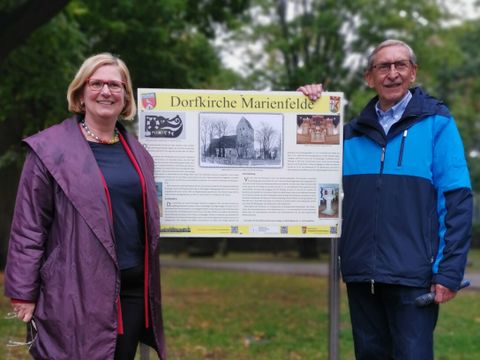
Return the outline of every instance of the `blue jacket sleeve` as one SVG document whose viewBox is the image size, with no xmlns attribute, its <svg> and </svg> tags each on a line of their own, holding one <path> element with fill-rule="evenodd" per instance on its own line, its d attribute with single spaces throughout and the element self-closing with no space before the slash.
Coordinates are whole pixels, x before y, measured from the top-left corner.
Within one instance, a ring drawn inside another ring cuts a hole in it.
<svg viewBox="0 0 480 360">
<path fill-rule="evenodd" d="M 433 177 L 434 185 L 437 190 L 437 213 L 439 221 L 438 252 L 433 267 L 434 274 L 432 282 L 440 284 L 454 291 L 458 290 L 463 277 L 471 240 L 472 216 L 473 204 L 469 173 L 465 158 L 463 144 L 453 118 L 438 117 L 435 128 L 435 134 L 433 166 Z"/>
</svg>

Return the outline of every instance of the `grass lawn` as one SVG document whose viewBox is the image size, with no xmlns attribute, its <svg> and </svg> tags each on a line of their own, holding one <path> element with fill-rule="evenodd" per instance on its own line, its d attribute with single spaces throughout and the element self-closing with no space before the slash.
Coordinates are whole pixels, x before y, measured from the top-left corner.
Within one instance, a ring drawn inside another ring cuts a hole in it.
<svg viewBox="0 0 480 360">
<path fill-rule="evenodd" d="M 291 276 L 244 272 L 164 268 L 162 273 L 165 328 L 170 360 L 302 360 L 328 359 L 328 287 L 326 278 L 301 276 Z M 467 289 L 461 291 L 455 300 L 442 306 L 436 333 L 436 360 L 480 359 L 480 292 Z M 8 300 L 0 296 L 0 359 L 28 359 L 24 348 L 5 348 L 9 339 L 21 341 L 24 336 L 24 326 L 18 321 L 3 318 L 10 309 Z M 341 286 L 340 359 L 354 359 L 353 347 L 344 287 Z M 3 295 L 3 280 L 0 276 L 0 289 Z"/>
</svg>

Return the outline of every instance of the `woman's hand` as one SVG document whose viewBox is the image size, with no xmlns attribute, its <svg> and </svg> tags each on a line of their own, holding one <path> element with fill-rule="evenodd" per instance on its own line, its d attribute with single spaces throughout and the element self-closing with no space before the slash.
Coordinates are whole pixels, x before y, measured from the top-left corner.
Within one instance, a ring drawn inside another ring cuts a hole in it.
<svg viewBox="0 0 480 360">
<path fill-rule="evenodd" d="M 298 88 L 297 91 L 299 91 L 310 98 L 312 101 L 316 101 L 321 95 L 321 94 L 324 90 L 322 84 L 308 84 Z"/>
<path fill-rule="evenodd" d="M 12 304 L 13 310 L 16 315 L 17 318 L 22 321 L 27 323 L 32 319 L 36 304 L 35 303 L 23 302 L 12 302 Z"/>
</svg>

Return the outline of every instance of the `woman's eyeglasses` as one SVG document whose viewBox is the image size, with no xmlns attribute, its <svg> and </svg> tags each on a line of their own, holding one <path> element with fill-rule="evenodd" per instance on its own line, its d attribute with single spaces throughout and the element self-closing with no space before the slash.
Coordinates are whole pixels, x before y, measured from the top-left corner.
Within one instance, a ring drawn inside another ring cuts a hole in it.
<svg viewBox="0 0 480 360">
<path fill-rule="evenodd" d="M 89 88 L 93 91 L 97 92 L 102 90 L 105 85 L 107 85 L 108 89 L 113 93 L 118 93 L 125 89 L 125 83 L 121 81 L 111 80 L 105 80 L 92 78 L 88 78 L 86 82 Z"/>
</svg>

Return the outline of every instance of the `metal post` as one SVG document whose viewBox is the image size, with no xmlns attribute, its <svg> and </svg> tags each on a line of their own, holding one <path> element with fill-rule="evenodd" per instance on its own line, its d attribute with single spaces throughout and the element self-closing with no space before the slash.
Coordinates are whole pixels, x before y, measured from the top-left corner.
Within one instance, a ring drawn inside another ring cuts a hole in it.
<svg viewBox="0 0 480 360">
<path fill-rule="evenodd" d="M 148 346 L 144 344 L 140 344 L 140 360 L 148 360 L 150 359 L 149 352 L 149 348 Z"/>
<path fill-rule="evenodd" d="M 338 239 L 332 237 L 330 240 L 329 289 L 329 360 L 339 360 L 339 307 L 340 289 L 339 287 L 340 273 L 338 261 Z"/>
</svg>

